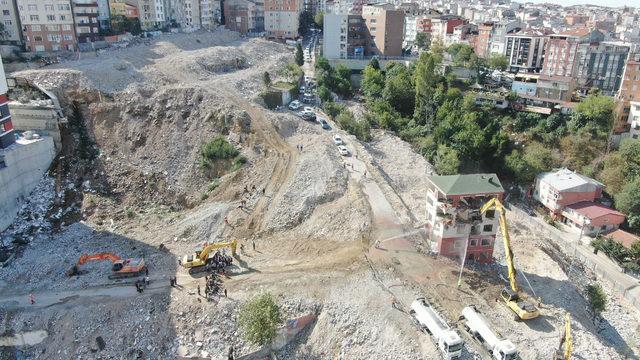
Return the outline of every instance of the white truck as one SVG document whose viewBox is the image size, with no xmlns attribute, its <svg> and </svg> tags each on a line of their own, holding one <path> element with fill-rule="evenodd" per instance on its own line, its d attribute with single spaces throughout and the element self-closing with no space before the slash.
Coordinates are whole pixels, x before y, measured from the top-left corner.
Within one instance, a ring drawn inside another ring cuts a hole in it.
<svg viewBox="0 0 640 360">
<path fill-rule="evenodd" d="M 462 312 L 462 316 L 465 320 L 464 326 L 466 330 L 486 348 L 490 352 L 494 359 L 501 360 L 511 360 L 517 358 L 517 351 L 515 345 L 510 341 L 500 337 L 490 329 L 488 321 L 472 306 L 466 306 Z"/>
<path fill-rule="evenodd" d="M 431 335 L 435 341 L 438 347 L 443 354 L 445 359 L 456 359 L 460 357 L 464 343 L 459 334 L 449 326 L 433 307 L 423 298 L 419 298 L 412 302 L 410 313 L 421 329 Z"/>
</svg>

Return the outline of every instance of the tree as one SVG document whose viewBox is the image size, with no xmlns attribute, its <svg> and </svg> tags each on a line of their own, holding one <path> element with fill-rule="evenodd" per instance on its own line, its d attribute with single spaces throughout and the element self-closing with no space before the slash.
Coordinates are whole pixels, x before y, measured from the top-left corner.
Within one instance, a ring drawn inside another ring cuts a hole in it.
<svg viewBox="0 0 640 360">
<path fill-rule="evenodd" d="M 315 24 L 321 29 L 323 29 L 323 27 L 324 13 L 320 11 L 321 12 L 316 13 L 315 17 L 314 18 Z"/>
<path fill-rule="evenodd" d="M 408 68 L 401 64 L 397 64 L 387 70 L 385 86 L 382 93 L 383 98 L 391 104 L 397 110 L 402 114 L 406 116 L 412 115 L 414 111 L 415 99 L 415 92 L 412 75 Z"/>
<path fill-rule="evenodd" d="M 256 297 L 244 304 L 240 311 L 238 321 L 239 325 L 242 329 L 246 340 L 261 346 L 271 344 L 277 334 L 277 328 L 282 322 L 281 313 L 279 308 L 274 299 L 270 293 L 265 293 Z"/>
<path fill-rule="evenodd" d="M 514 150 L 505 158 L 505 165 L 519 183 L 524 184 L 530 184 L 538 173 L 551 170 L 555 163 L 552 152 L 551 150 L 541 144 L 536 142 L 532 142 L 521 152 Z"/>
<path fill-rule="evenodd" d="M 583 101 L 576 105 L 569 126 L 572 131 L 576 132 L 579 130 L 588 131 L 595 135 L 606 136 L 613 125 L 614 117 L 614 103 L 612 98 L 607 96 L 597 95 L 592 94 L 586 97 Z"/>
<path fill-rule="evenodd" d="M 283 69 L 281 74 L 289 80 L 287 81 L 294 82 L 298 82 L 298 81 L 301 77 L 303 75 L 303 71 L 300 66 L 295 63 L 291 62 Z"/>
<path fill-rule="evenodd" d="M 131 33 L 133 35 L 138 35 L 142 33 L 142 31 L 139 19 L 137 18 L 130 19 L 122 15 L 117 16 L 113 16 L 111 20 L 112 28 L 115 33 L 120 34 L 127 32 Z"/>
<path fill-rule="evenodd" d="M 413 116 L 417 123 L 422 125 L 426 125 L 428 129 L 432 128 L 436 110 L 437 104 L 434 98 L 435 88 L 438 77 L 436 73 L 436 58 L 430 54 L 422 53 L 417 63 L 414 76 L 415 88 L 415 104 Z"/>
<path fill-rule="evenodd" d="M 640 260 L 640 241 L 636 241 L 636 242 L 632 244 L 630 249 L 629 250 L 629 254 L 631 258 L 637 261 L 638 260 Z"/>
<path fill-rule="evenodd" d="M 604 147 L 606 143 L 595 139 L 588 133 L 583 133 L 566 136 L 560 140 L 560 148 L 564 158 L 563 165 L 569 168 L 580 170 L 591 163 L 596 158 L 604 152 Z"/>
<path fill-rule="evenodd" d="M 368 65 L 377 70 L 381 70 L 381 69 L 378 58 L 375 56 L 371 58 Z"/>
<path fill-rule="evenodd" d="M 596 314 L 600 314 L 602 311 L 606 310 L 607 297 L 600 284 L 595 283 L 587 286 L 587 295 L 592 308 Z"/>
<path fill-rule="evenodd" d="M 458 151 L 449 147 L 445 145 L 439 145 L 435 157 L 435 166 L 436 172 L 440 175 L 453 175 L 458 173 L 459 168 L 460 164 L 459 155 Z"/>
<path fill-rule="evenodd" d="M 415 41 L 415 45 L 420 49 L 427 49 L 428 47 L 428 41 L 429 39 L 427 33 L 423 32 L 419 32 L 416 34 Z"/>
<path fill-rule="evenodd" d="M 326 86 L 322 85 L 323 86 L 319 86 L 317 90 L 317 93 L 320 99 L 323 103 L 331 100 L 331 93 L 329 89 Z"/>
<path fill-rule="evenodd" d="M 640 178 L 636 178 L 632 181 L 628 182 L 624 185 L 619 193 L 614 196 L 616 208 L 624 213 L 632 215 L 636 215 L 640 214 L 640 191 L 638 191 L 640 184 Z"/>
<path fill-rule="evenodd" d="M 637 140 L 633 139 L 624 139 L 620 145 L 619 150 L 622 159 L 624 159 L 624 166 L 623 173 L 625 178 L 629 179 L 634 178 L 640 175 L 640 144 Z"/>
<path fill-rule="evenodd" d="M 509 65 L 508 59 L 507 59 L 505 55 L 493 53 L 489 58 L 487 63 L 490 69 L 496 69 L 502 71 L 506 70 Z"/>
<path fill-rule="evenodd" d="M 267 88 L 268 88 L 271 86 L 272 82 L 269 73 L 265 71 L 263 74 L 263 78 L 262 76 L 264 86 Z"/>
<path fill-rule="evenodd" d="M 603 167 L 598 176 L 599 180 L 605 184 L 607 193 L 614 196 L 622 189 L 626 181 L 625 176 L 626 161 L 620 153 L 621 152 L 612 152 L 605 157 L 603 161 Z"/>
<path fill-rule="evenodd" d="M 385 81 L 384 74 L 378 69 L 376 69 L 371 63 L 366 66 L 363 72 L 363 77 L 362 81 L 361 88 L 364 94 L 368 101 L 372 99 L 376 99 L 381 97 L 385 85 Z"/>
<path fill-rule="evenodd" d="M 299 20 L 299 28 L 298 30 L 299 34 L 307 34 L 314 23 L 314 18 L 310 11 L 306 10 L 305 10 L 300 13 Z"/>
<path fill-rule="evenodd" d="M 362 141 L 369 141 L 371 138 L 370 130 L 370 126 L 368 122 L 362 121 L 356 121 L 352 113 L 347 110 L 343 110 L 335 119 L 339 126 L 350 134 L 354 135 L 358 139 Z"/>
<path fill-rule="evenodd" d="M 299 41 L 296 45 L 295 58 L 295 62 L 298 66 L 302 66 L 304 63 L 304 59 L 303 50 L 300 42 Z"/>
</svg>

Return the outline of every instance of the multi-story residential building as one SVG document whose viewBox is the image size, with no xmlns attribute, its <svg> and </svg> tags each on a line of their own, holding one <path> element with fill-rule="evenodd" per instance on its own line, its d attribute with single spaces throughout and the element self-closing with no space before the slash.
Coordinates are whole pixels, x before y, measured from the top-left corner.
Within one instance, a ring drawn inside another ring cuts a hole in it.
<svg viewBox="0 0 640 360">
<path fill-rule="evenodd" d="M 575 75 L 577 81 L 577 85 L 586 92 L 589 89 L 595 87 L 601 90 L 604 95 L 612 95 L 616 93 L 620 87 L 625 65 L 630 49 L 630 45 L 622 42 L 603 41 L 596 43 L 584 43 L 579 45 L 576 56 L 577 71 Z"/>
<path fill-rule="evenodd" d="M 72 0 L 72 5 L 77 38 L 79 43 L 89 43 L 94 42 L 100 39 L 99 31 L 100 27 L 98 18 L 99 16 L 99 7 L 96 0 Z"/>
<path fill-rule="evenodd" d="M 8 106 L 9 100 L 7 96 L 8 89 L 4 69 L 0 58 L 0 149 L 6 149 L 16 141 L 16 139 Z M 0 157 L 0 169 L 4 167 L 4 159 Z"/>
<path fill-rule="evenodd" d="M 633 101 L 640 101 L 640 53 L 635 53 L 628 56 L 622 77 L 622 81 L 618 92 L 616 95 L 616 120 L 614 124 L 614 132 L 619 133 L 625 131 L 630 118 L 630 112 L 631 108 L 630 103 Z"/>
<path fill-rule="evenodd" d="M 175 21 L 178 25 L 184 28 L 192 28 L 197 29 L 201 27 L 200 19 L 201 21 L 200 12 L 200 0 L 172 0 L 170 5 L 171 13 L 171 19 Z"/>
<path fill-rule="evenodd" d="M 368 3 L 368 0 L 327 0 L 325 4 L 325 14 L 350 14 L 361 15 L 363 6 Z"/>
<path fill-rule="evenodd" d="M 202 28 L 209 30 L 215 29 L 220 23 L 221 9 L 221 5 L 220 1 L 214 0 L 200 0 L 200 21 Z"/>
<path fill-rule="evenodd" d="M 505 54 L 509 62 L 509 70 L 515 72 L 528 72 L 539 71 L 542 67 L 547 36 L 541 31 L 531 29 L 527 29 L 513 34 L 506 35 L 506 43 Z"/>
<path fill-rule="evenodd" d="M 476 42 L 475 52 L 480 57 L 486 58 L 495 53 L 503 55 L 505 52 L 506 37 L 508 34 L 516 32 L 523 28 L 524 24 L 518 20 L 505 20 L 485 22 L 479 25 L 478 26 L 478 36 Z"/>
<path fill-rule="evenodd" d="M 364 19 L 360 15 L 338 14 L 324 14 L 324 25 L 323 54 L 327 59 L 365 58 L 369 36 Z"/>
<path fill-rule="evenodd" d="M 554 172 L 541 173 L 536 178 L 533 197 L 548 209 L 551 215 L 570 227 L 587 235 L 594 235 L 617 229 L 625 221 L 625 215 L 615 210 L 596 202 L 602 195 L 603 184 L 585 176 L 567 169 L 561 169 Z"/>
<path fill-rule="evenodd" d="M 445 44 L 447 41 L 447 37 L 453 35 L 454 30 L 457 26 L 462 25 L 468 23 L 468 21 L 458 16 L 452 15 L 440 15 L 442 16 L 437 16 L 431 19 L 431 43 L 438 42 Z"/>
<path fill-rule="evenodd" d="M 486 202 L 495 197 L 502 200 L 504 194 L 504 190 L 496 174 L 472 174 L 467 175 L 434 176 L 428 177 L 426 213 L 426 228 L 431 242 L 435 244 L 435 251 L 444 256 L 455 257 L 465 256 L 467 259 L 484 263 L 492 263 L 494 243 L 499 226 L 498 216 L 493 209 L 481 214 L 479 210 Z"/>
<path fill-rule="evenodd" d="M 98 18 L 99 24 L 102 29 L 106 29 L 110 28 L 110 18 L 111 16 L 110 11 L 109 0 L 97 0 L 98 6 Z"/>
<path fill-rule="evenodd" d="M 228 29 L 245 34 L 252 32 L 256 33 L 264 31 L 264 6 L 262 2 L 247 0 L 225 0 L 224 5 L 225 25 Z"/>
<path fill-rule="evenodd" d="M 630 101 L 628 107 L 629 108 L 628 112 L 627 121 L 629 129 L 628 132 L 628 136 L 624 137 L 629 137 L 633 139 L 638 139 L 640 136 L 640 101 Z"/>
<path fill-rule="evenodd" d="M 165 15 L 166 17 L 165 11 L 166 9 L 164 0 L 126 0 L 127 4 L 134 6 L 137 8 L 142 30 L 148 30 L 157 29 L 163 27 L 166 22 Z"/>
<path fill-rule="evenodd" d="M 0 2 L 0 10 L 1 16 L 0 20 L 4 27 L 4 31 L 0 37 L 2 40 L 6 40 L 18 43 L 22 43 L 22 32 L 20 23 L 19 14 L 16 6 L 16 2 L 12 0 L 5 0 Z"/>
<path fill-rule="evenodd" d="M 282 39 L 294 39 L 298 37 L 299 21 L 300 15 L 303 10 L 303 0 L 264 0 L 264 17 L 265 29 L 267 38 Z"/>
<path fill-rule="evenodd" d="M 385 4 L 383 5 L 363 5 L 362 14 L 369 35 L 368 48 L 366 51 L 372 55 L 395 56 L 402 56 L 402 40 L 404 25 L 404 12 L 400 10 L 396 10 L 392 4 Z"/>
<path fill-rule="evenodd" d="M 38 52 L 68 50 L 72 51 L 76 49 L 76 37 L 74 27 L 73 13 L 70 0 L 41 0 L 36 3 L 31 0 L 17 0 L 18 11 L 20 16 L 25 44 L 26 50 Z"/>
<path fill-rule="evenodd" d="M 589 22 L 589 16 L 585 15 L 574 14 L 570 14 L 570 15 L 565 16 L 565 23 L 570 26 L 574 26 L 580 24 L 585 24 L 588 20 Z"/>
</svg>

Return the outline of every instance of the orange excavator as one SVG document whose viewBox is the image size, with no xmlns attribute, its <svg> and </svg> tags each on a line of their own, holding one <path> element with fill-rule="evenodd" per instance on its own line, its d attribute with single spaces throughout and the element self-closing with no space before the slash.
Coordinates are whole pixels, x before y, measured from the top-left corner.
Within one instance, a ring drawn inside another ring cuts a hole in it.
<svg viewBox="0 0 640 360">
<path fill-rule="evenodd" d="M 77 263 L 65 273 L 69 276 L 79 275 L 83 273 L 80 270 L 80 266 L 90 261 L 95 261 L 108 260 L 112 262 L 112 273 L 109 277 L 109 279 L 117 279 L 140 276 L 145 272 L 146 268 L 144 258 L 136 258 L 122 259 L 117 255 L 110 253 L 100 253 L 96 254 L 83 254 L 79 259 Z"/>
</svg>

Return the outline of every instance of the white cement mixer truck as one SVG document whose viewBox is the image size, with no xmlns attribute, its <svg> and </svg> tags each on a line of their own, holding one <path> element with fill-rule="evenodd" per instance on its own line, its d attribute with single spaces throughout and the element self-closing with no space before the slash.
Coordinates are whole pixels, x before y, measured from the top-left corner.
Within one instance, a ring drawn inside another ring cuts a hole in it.
<svg viewBox="0 0 640 360">
<path fill-rule="evenodd" d="M 412 303 L 410 313 L 414 318 L 416 322 L 422 330 L 430 334 L 436 343 L 439 349 L 443 354 L 445 359 L 456 359 L 460 357 L 464 343 L 458 333 L 450 327 L 432 306 L 423 298 L 418 298 Z"/>
<path fill-rule="evenodd" d="M 502 338 L 491 330 L 488 321 L 472 306 L 466 306 L 462 312 L 462 316 L 465 320 L 464 325 L 466 330 L 486 348 L 491 354 L 494 359 L 501 360 L 511 360 L 516 358 L 517 352 L 515 345 L 510 341 Z"/>
</svg>

